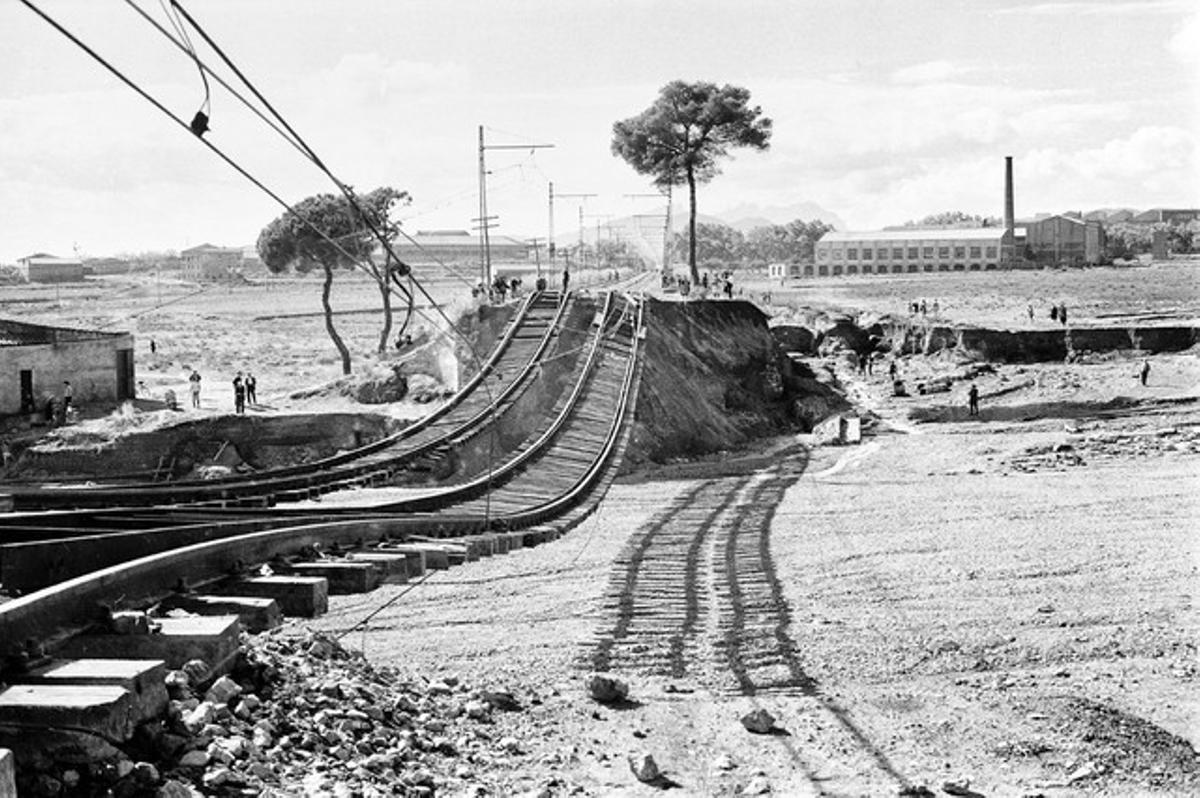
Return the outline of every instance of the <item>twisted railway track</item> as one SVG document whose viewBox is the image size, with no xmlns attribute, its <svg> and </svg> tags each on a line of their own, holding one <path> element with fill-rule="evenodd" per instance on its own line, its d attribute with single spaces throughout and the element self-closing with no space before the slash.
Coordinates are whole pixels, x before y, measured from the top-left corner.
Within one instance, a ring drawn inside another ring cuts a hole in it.
<svg viewBox="0 0 1200 798">
<path fill-rule="evenodd" d="M 250 476 L 235 476 L 212 480 L 181 480 L 167 484 L 155 482 L 56 487 L 15 485 L 7 488 L 15 511 L 31 511 L 78 508 L 159 507 L 170 505 L 248 505 L 271 506 L 277 502 L 306 498 L 350 486 L 387 484 L 407 467 L 425 457 L 444 455 L 451 441 L 467 436 L 496 421 L 511 407 L 538 376 L 538 365 L 562 334 L 568 303 L 555 293 L 541 292 L 527 296 L 489 357 L 462 390 L 431 415 L 382 440 L 309 463 L 276 469 Z M 5 539 L 14 539 L 13 529 L 20 523 L 11 519 L 1 523 L 10 530 Z M 495 389 L 488 385 L 489 377 L 498 379 Z"/>
<path fill-rule="evenodd" d="M 628 435 L 640 366 L 641 304 L 636 299 L 608 296 L 594 320 L 594 333 L 572 389 L 560 397 L 554 411 L 525 443 L 485 475 L 413 502 L 395 502 L 319 515 L 243 509 L 168 508 L 162 512 L 178 526 L 158 529 L 152 507 L 133 514 L 145 527 L 125 534 L 125 546 L 139 540 L 141 556 L 52 583 L 0 606 L 0 638 L 8 647 L 6 664 L 0 667 L 2 680 L 24 672 L 29 660 L 85 635 L 106 631 L 113 607 L 148 607 L 187 596 L 190 608 L 205 604 L 196 597 L 236 594 L 260 587 L 259 566 L 269 563 L 277 579 L 318 577 L 333 592 L 369 589 L 383 579 L 405 579 L 424 570 L 547 540 L 592 512 L 614 475 Z M 65 560 L 82 556 L 94 561 L 105 548 L 116 548 L 113 536 L 0 545 L 5 573 L 33 570 L 39 556 L 49 565 L 45 551 Z M 183 532 L 200 535 L 200 541 L 180 544 Z M 212 606 L 228 608 L 229 603 L 213 597 Z"/>
</svg>

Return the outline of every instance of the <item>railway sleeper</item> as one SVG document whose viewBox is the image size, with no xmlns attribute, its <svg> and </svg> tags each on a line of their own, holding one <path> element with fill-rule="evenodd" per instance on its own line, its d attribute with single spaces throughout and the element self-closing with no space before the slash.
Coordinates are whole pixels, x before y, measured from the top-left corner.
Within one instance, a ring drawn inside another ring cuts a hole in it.
<svg viewBox="0 0 1200 798">
<path fill-rule="evenodd" d="M 340 560 L 322 560 L 292 563 L 291 568 L 296 575 L 323 577 L 328 581 L 328 590 L 331 595 L 343 595 L 368 592 L 376 588 L 381 583 L 381 568 L 372 562 Z"/>
<path fill-rule="evenodd" d="M 232 665 L 237 653 L 242 625 L 237 615 L 165 617 L 155 619 L 157 630 L 150 634 L 87 633 L 68 638 L 55 651 L 55 655 L 66 658 L 89 659 L 154 659 L 164 661 L 168 668 L 176 669 L 193 660 L 201 660 L 209 666 L 208 678 L 226 672 Z"/>
<path fill-rule="evenodd" d="M 284 615 L 288 617 L 314 618 L 328 611 L 329 582 L 322 576 L 273 575 L 251 577 L 226 583 L 216 588 L 219 594 L 227 596 L 244 596 L 272 598 Z"/>
</svg>

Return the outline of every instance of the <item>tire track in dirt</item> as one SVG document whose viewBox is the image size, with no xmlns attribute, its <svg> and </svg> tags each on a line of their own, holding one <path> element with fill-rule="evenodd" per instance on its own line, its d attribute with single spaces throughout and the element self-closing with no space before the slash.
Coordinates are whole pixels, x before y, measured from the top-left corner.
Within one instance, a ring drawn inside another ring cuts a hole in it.
<svg viewBox="0 0 1200 798">
<path fill-rule="evenodd" d="M 715 692 L 750 697 L 791 696 L 800 700 L 816 732 L 853 763 L 857 773 L 873 772 L 904 789 L 910 784 L 839 703 L 821 694 L 815 680 L 805 672 L 792 631 L 793 618 L 770 549 L 771 526 L 785 493 L 801 478 L 809 461 L 806 451 L 768 469 L 745 475 L 702 481 L 636 531 L 617 561 L 603 602 L 604 615 L 587 664 L 594 670 L 694 678 Z M 780 739 L 794 763 L 819 787 L 813 767 L 784 734 Z"/>
<path fill-rule="evenodd" d="M 619 558 L 603 603 L 605 619 L 591 651 L 590 667 L 600 671 L 624 669 L 678 677 L 686 676 L 697 625 L 708 599 L 699 592 L 701 556 L 710 531 L 717 518 L 730 506 L 742 485 L 742 477 L 705 481 L 680 496 L 633 535 Z"/>
</svg>

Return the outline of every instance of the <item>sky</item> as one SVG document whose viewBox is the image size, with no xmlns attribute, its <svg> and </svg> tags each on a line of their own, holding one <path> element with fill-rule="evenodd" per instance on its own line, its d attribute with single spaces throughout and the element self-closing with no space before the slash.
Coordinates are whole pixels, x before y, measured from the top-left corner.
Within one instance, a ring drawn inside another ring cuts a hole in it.
<svg viewBox="0 0 1200 798">
<path fill-rule="evenodd" d="M 1110 207 L 1200 207 L 1200 0 L 723 0 L 183 0 L 183 6 L 340 179 L 363 191 L 387 184 L 409 192 L 413 203 L 397 212 L 406 230 L 469 229 L 478 212 L 479 125 L 488 144 L 522 147 L 486 150 L 489 213 L 498 217 L 495 233 L 520 237 L 547 236 L 549 181 L 559 194 L 595 194 L 554 203 L 559 240 L 577 234 L 580 206 L 588 228 L 608 218 L 662 213 L 649 183 L 611 153 L 612 123 L 647 109 L 662 86 L 674 79 L 743 85 L 775 127 L 769 151 L 736 151 L 697 199 L 704 215 L 748 205 L 769 209 L 810 201 L 839 216 L 851 230 L 874 229 L 945 210 L 1002 215 L 1004 155 L 1014 156 L 1017 215 Z M 282 208 L 17 0 L 3 0 L 0 11 L 0 264 L 37 252 L 99 256 L 211 244 L 249 245 Z M 151 0 L 31 0 L 181 118 L 190 119 L 205 98 L 197 67 L 129 6 L 135 2 L 166 27 L 164 8 Z M 329 179 L 219 85 L 212 84 L 210 141 L 287 202 L 336 189 Z M 237 80 L 193 30 L 199 58 L 232 82 Z"/>
</svg>

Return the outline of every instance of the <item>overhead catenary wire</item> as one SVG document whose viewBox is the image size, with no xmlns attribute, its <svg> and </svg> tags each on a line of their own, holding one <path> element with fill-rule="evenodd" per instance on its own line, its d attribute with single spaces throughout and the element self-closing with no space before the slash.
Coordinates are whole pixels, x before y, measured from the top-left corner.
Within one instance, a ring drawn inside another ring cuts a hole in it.
<svg viewBox="0 0 1200 798">
<path fill-rule="evenodd" d="M 23 4 L 132 90 L 181 127 L 196 135 L 200 142 L 223 161 L 346 257 L 351 264 L 357 263 L 358 259 L 237 162 L 198 132 L 96 51 L 30 0 L 20 0 Z M 404 264 L 395 254 L 387 237 L 379 230 L 370 217 L 361 207 L 352 191 L 333 174 L 281 116 L 270 105 L 178 3 L 172 0 L 172 4 L 187 20 L 271 112 L 307 152 L 307 157 L 336 184 L 359 215 L 359 219 L 379 240 L 388 256 L 387 265 L 389 269 L 393 262 Z M 408 269 L 409 282 L 420 291 L 453 333 L 463 341 L 477 369 L 483 370 L 482 361 L 475 346 Z M 488 500 L 484 514 L 485 525 L 490 523 L 490 481 L 493 470 L 494 455 L 489 444 L 488 488 L 485 494 Z M 381 277 L 369 254 L 365 259 L 370 266 L 366 270 L 390 292 L 392 282 L 388 276 Z M 489 385 L 485 379 L 480 383 L 494 409 L 495 400 Z M 414 311 L 413 293 L 409 292 L 409 315 Z M 410 240 L 410 236 L 401 229 L 400 233 Z"/>
</svg>

